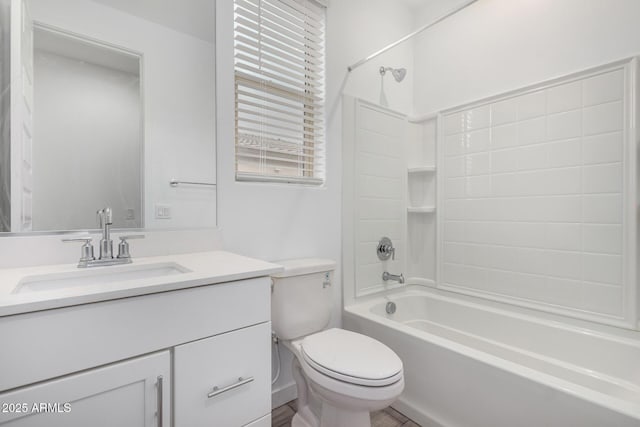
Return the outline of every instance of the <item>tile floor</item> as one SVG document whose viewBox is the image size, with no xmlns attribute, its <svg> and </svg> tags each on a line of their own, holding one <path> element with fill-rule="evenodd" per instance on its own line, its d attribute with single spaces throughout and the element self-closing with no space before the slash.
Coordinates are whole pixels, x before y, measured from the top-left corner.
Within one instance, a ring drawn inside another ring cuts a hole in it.
<svg viewBox="0 0 640 427">
<path fill-rule="evenodd" d="M 421 427 L 399 412 L 390 407 L 389 407 L 371 414 L 372 427 Z M 291 427 L 291 422 L 296 410 L 296 402 L 295 400 L 272 410 L 272 427 Z"/>
</svg>

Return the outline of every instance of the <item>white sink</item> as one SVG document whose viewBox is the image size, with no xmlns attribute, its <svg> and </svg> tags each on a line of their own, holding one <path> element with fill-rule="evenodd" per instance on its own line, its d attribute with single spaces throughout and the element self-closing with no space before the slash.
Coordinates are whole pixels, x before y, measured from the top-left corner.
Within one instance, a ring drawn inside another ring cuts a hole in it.
<svg viewBox="0 0 640 427">
<path fill-rule="evenodd" d="M 172 276 L 190 272 L 192 271 L 176 263 L 158 263 L 154 264 L 98 267 L 69 272 L 27 276 L 20 280 L 12 293 L 51 291 L 97 285 L 114 283 L 132 280 Z"/>
</svg>

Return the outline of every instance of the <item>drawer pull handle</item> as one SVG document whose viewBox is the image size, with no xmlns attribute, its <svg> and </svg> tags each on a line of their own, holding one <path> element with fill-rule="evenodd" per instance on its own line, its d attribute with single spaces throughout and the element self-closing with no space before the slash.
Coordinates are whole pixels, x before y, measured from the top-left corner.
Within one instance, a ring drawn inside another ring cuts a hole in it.
<svg viewBox="0 0 640 427">
<path fill-rule="evenodd" d="M 234 389 L 250 383 L 254 381 L 254 377 L 251 377 L 244 379 L 241 377 L 239 377 L 237 382 L 226 387 L 220 388 L 216 386 L 212 389 L 214 390 L 208 394 L 208 398 L 212 398 L 219 395 Z"/>
</svg>

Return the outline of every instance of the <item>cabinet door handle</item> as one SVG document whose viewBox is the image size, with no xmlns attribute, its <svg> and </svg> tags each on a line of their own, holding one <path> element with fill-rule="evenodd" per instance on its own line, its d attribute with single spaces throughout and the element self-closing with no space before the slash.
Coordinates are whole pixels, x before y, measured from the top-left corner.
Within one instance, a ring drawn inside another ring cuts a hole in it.
<svg viewBox="0 0 640 427">
<path fill-rule="evenodd" d="M 214 390 L 208 394 L 208 398 L 212 398 L 219 395 L 239 387 L 245 385 L 254 381 L 254 377 L 251 377 L 244 379 L 241 377 L 239 377 L 237 382 L 222 388 L 216 386 L 212 389 Z"/>
<path fill-rule="evenodd" d="M 163 376 L 161 375 L 157 377 L 157 427 L 163 427 Z"/>
</svg>

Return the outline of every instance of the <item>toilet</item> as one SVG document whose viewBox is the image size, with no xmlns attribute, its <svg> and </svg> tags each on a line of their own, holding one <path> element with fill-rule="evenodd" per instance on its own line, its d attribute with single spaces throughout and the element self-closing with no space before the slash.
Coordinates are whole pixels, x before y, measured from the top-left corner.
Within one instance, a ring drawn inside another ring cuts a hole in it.
<svg viewBox="0 0 640 427">
<path fill-rule="evenodd" d="M 389 347 L 374 339 L 358 333 L 336 328 L 327 329 L 332 309 L 334 261 L 323 259 L 298 259 L 278 262 L 285 270 L 272 276 L 272 289 L 271 310 L 273 330 L 283 344 L 294 354 L 293 375 L 296 382 L 298 397 L 298 411 L 292 421 L 292 427 L 370 427 L 370 412 L 385 408 L 396 400 L 404 389 L 403 362 Z M 310 399 L 311 394 L 321 402 L 321 411 L 313 411 Z"/>
</svg>

